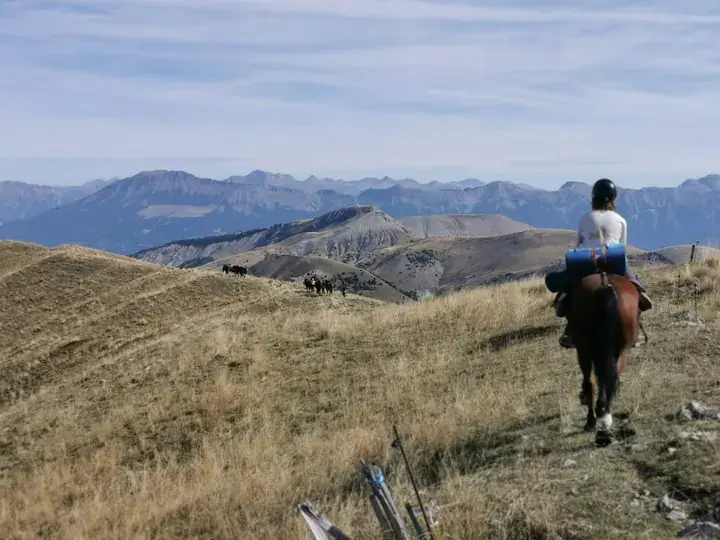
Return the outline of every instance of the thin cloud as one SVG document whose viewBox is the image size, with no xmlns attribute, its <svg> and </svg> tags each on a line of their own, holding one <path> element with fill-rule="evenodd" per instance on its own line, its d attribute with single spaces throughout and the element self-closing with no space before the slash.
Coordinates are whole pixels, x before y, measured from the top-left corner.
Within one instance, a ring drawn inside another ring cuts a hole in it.
<svg viewBox="0 0 720 540">
<path fill-rule="evenodd" d="M 646 3 L 646 9 L 637 8 L 637 3 L 616 4 L 612 9 L 603 8 L 603 3 L 589 1 L 584 9 L 551 2 L 539 6 L 537 2 L 527 2 L 521 7 L 505 8 L 496 6 L 484 6 L 468 2 L 435 2 L 424 0 L 364 0 L 360 2 L 353 0 L 67 0 L 64 4 L 66 8 L 91 7 L 97 11 L 121 5 L 148 8 L 175 8 L 224 12 L 259 12 L 283 15 L 296 14 L 350 18 L 409 20 L 439 20 L 489 22 L 574 22 L 592 20 L 601 20 L 611 22 L 638 22 L 677 25 L 682 24 L 720 24 L 720 14 L 712 11 L 713 5 L 705 1 L 695 3 L 695 12 L 688 10 L 660 10 L 657 3 Z"/>
<path fill-rule="evenodd" d="M 553 2 L 540 9 L 535 2 L 511 7 L 413 0 L 374 1 L 246 0 L 240 2 L 200 0 L 42 0 L 0 4 L 0 68 L 5 75 L 0 83 L 0 114 L 7 128 L 0 137 L 0 178 L 17 169 L 17 158 L 140 160 L 157 160 L 172 168 L 167 156 L 217 163 L 213 171 L 243 163 L 250 166 L 289 172 L 364 171 L 464 171 L 476 176 L 555 171 L 560 175 L 678 173 L 678 182 L 696 170 L 717 171 L 716 149 L 720 140 L 715 131 L 720 115 L 720 17 L 714 3 L 622 2 Z M 15 159 L 13 168 L 3 168 L 1 160 Z"/>
</svg>

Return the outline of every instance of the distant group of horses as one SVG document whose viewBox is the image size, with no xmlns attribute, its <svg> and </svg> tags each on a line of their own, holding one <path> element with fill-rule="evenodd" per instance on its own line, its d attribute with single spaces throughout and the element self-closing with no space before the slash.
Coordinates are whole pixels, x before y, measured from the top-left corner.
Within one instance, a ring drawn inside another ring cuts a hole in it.
<svg viewBox="0 0 720 540">
<path fill-rule="evenodd" d="M 305 287 L 309 290 L 314 290 L 318 294 L 333 294 L 333 281 L 326 278 L 321 279 L 313 275 L 305 278 L 303 282 Z M 340 289 L 343 296 L 345 296 L 346 291 L 346 287 L 344 283 L 341 283 Z"/>
<path fill-rule="evenodd" d="M 325 278 L 319 278 L 313 275 L 305 278 L 303 282 L 306 288 L 319 294 L 332 294 L 334 289 L 333 280 Z M 226 274 L 232 273 L 236 275 L 244 276 L 248 274 L 248 268 L 244 266 L 223 264 L 222 268 L 222 272 Z M 346 287 L 345 283 L 341 281 L 340 290 L 343 296 L 346 296 Z"/>
<path fill-rule="evenodd" d="M 236 275 L 244 276 L 247 275 L 248 271 L 246 267 L 237 265 L 232 265 L 223 264 L 222 269 L 223 273 L 227 274 L 232 273 Z"/>
</svg>

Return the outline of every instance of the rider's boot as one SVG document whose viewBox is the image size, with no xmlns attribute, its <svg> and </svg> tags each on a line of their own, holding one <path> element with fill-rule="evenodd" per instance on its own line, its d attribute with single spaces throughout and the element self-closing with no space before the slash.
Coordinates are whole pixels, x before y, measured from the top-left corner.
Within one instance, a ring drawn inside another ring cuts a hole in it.
<svg viewBox="0 0 720 540">
<path fill-rule="evenodd" d="M 556 310 L 556 315 L 559 317 L 565 317 L 568 312 L 568 302 L 569 302 L 567 293 L 562 292 L 557 295 L 555 300 Z M 562 347 L 571 349 L 575 347 L 570 330 L 569 321 L 559 339 L 559 342 Z"/>
<path fill-rule="evenodd" d="M 572 336 L 570 332 L 570 326 L 569 321 L 565 328 L 563 333 L 559 339 L 560 345 L 564 348 L 572 349 L 576 347 L 573 341 Z"/>
</svg>

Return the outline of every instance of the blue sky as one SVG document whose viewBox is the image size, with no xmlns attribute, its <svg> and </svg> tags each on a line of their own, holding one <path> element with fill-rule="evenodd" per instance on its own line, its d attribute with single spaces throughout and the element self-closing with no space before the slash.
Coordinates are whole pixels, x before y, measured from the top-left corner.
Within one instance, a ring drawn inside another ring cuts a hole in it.
<svg viewBox="0 0 720 540">
<path fill-rule="evenodd" d="M 312 174 L 350 179 L 371 175 L 409 176 L 421 180 L 506 179 L 554 189 L 569 179 L 590 182 L 607 175 L 625 187 L 679 184 L 682 180 L 720 171 L 720 4 L 717 0 L 655 1 L 587 0 L 583 1 L 317 0 L 0 0 L 0 179 L 48 183 L 79 183 L 98 177 L 126 176 L 147 168 L 182 169 L 200 175 L 220 178 L 258 168 L 303 177 Z"/>
</svg>

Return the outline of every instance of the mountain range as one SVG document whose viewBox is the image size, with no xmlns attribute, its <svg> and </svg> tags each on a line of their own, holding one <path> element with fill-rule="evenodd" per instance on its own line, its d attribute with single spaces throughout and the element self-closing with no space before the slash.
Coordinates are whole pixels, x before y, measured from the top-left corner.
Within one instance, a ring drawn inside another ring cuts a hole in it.
<svg viewBox="0 0 720 540">
<path fill-rule="evenodd" d="M 487 183 L 472 178 L 461 182 L 423 184 L 411 179 L 373 178 L 351 181 L 312 177 L 300 181 L 288 175 L 256 171 L 244 176 L 232 176 L 224 180 L 202 178 L 180 171 L 157 170 L 142 172 L 124 179 L 74 188 L 50 188 L 21 184 L 0 183 L 0 208 L 16 208 L 12 213 L 3 209 L 0 238 L 33 242 L 43 245 L 77 244 L 122 254 L 129 254 L 179 239 L 233 233 L 264 228 L 277 224 L 316 217 L 341 208 L 356 206 L 375 206 L 394 218 L 415 217 L 415 227 L 422 227 L 420 216 L 437 215 L 498 214 L 527 226 L 548 229 L 575 229 L 582 213 L 588 209 L 591 185 L 570 181 L 557 190 L 544 190 L 521 184 L 498 181 Z M 675 188 L 619 189 L 618 209 L 628 222 L 630 243 L 648 251 L 670 245 L 720 243 L 720 175 L 711 175 L 699 179 L 687 180 Z"/>
<path fill-rule="evenodd" d="M 94 180 L 78 186 L 54 186 L 38 185 L 15 181 L 6 181 L 0 182 L 0 225 L 8 222 L 30 218 L 49 210 L 89 195 L 108 183 L 108 181 L 100 180 Z"/>
</svg>

